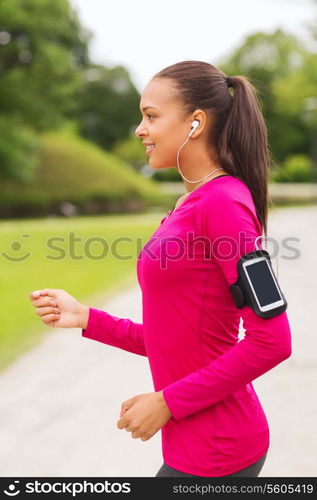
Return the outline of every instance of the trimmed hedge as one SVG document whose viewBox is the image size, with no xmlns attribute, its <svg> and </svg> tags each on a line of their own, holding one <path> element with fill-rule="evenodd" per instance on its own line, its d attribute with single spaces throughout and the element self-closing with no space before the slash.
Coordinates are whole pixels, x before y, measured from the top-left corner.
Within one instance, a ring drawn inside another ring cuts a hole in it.
<svg viewBox="0 0 317 500">
<path fill-rule="evenodd" d="M 58 215 L 62 214 L 61 203 L 66 202 L 74 204 L 79 214 L 90 214 L 135 211 L 141 211 L 150 206 L 156 206 L 163 207 L 168 206 L 170 197 L 161 192 L 159 188 L 153 180 L 141 176 L 128 164 L 111 153 L 105 151 L 93 144 L 68 132 L 49 132 L 41 136 L 42 147 L 39 153 L 39 166 L 32 182 L 24 183 L 17 181 L 1 181 L 0 217 L 16 217 L 35 216 L 53 214 Z"/>
</svg>

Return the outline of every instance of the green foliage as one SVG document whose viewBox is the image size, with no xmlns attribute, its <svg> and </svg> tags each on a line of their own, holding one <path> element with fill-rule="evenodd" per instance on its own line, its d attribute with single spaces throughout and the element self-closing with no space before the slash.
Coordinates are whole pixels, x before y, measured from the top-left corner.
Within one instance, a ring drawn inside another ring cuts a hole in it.
<svg viewBox="0 0 317 500">
<path fill-rule="evenodd" d="M 287 157 L 287 158 L 281 168 L 277 168 L 271 172 L 271 180 L 274 182 L 304 182 L 302 183 L 312 182 L 313 178 L 313 166 L 311 160 L 307 156 L 303 155 L 295 155 Z"/>
<path fill-rule="evenodd" d="M 37 163 L 36 155 L 40 143 L 33 131 L 41 131 L 56 127 L 63 123 L 64 117 L 74 108 L 74 95 L 76 87 L 79 83 L 79 74 L 82 67 L 86 65 L 88 57 L 87 47 L 89 35 L 80 25 L 77 15 L 72 9 L 68 0 L 1 0 L 0 9 L 1 52 L 0 65 L 0 158 L 1 162 L 0 177 L 7 177 L 27 183 L 32 180 Z"/>
<path fill-rule="evenodd" d="M 297 38 L 284 32 L 279 28 L 275 32 L 271 33 L 257 32 L 247 37 L 245 41 L 224 61 L 223 68 L 225 71 L 233 70 L 233 75 L 240 71 L 247 74 L 265 89 L 272 80 L 276 78 L 287 76 L 291 70 L 299 66 L 303 56 L 306 52 L 303 46 Z"/>
<path fill-rule="evenodd" d="M 0 70 L 1 78 L 0 109 L 2 113 L 16 114 L 25 124 L 31 124 L 34 129 L 42 130 L 56 126 L 60 123 L 64 114 L 72 105 L 73 96 L 77 83 L 77 72 L 87 61 L 87 51 L 88 35 L 80 25 L 76 13 L 72 9 L 68 0 L 1 0 L 1 18 L 0 31 L 7 33 L 8 39 L 6 44 L 2 45 L 1 50 Z"/>
<path fill-rule="evenodd" d="M 131 130 L 139 120 L 139 94 L 132 82 L 126 69 L 120 66 L 109 69 L 98 65 L 90 64 L 88 56 L 88 43 L 91 35 L 80 25 L 78 17 L 69 0 L 2 0 L 0 20 L 1 46 L 0 73 L 0 116 L 15 116 L 21 124 L 40 132 L 61 128 L 64 122 L 70 119 L 78 123 L 77 129 L 80 134 L 104 148 L 109 149 L 118 141 L 128 136 Z M 8 175 L 16 178 L 14 163 L 11 158 L 5 158 L 5 169 Z M 15 153 L 21 157 L 26 152 L 21 140 L 21 149 Z M 27 179 L 30 174 L 21 172 L 20 180 Z M 18 169 L 22 170 L 28 166 L 20 162 Z M 7 151 L 9 156 L 14 153 Z"/>
<path fill-rule="evenodd" d="M 38 159 L 37 154 L 40 149 L 40 139 L 35 135 L 31 129 L 22 125 L 15 119 L 9 116 L 0 115 L 0 179 L 12 178 L 26 183 L 32 181 L 36 169 L 38 165 Z"/>
<path fill-rule="evenodd" d="M 297 116 L 302 119 L 307 109 L 307 99 L 317 94 L 316 82 L 317 66 L 317 58 L 316 54 L 309 53 L 305 53 L 302 58 L 302 64 L 294 71 L 285 77 L 275 80 L 272 85 L 273 92 L 278 98 L 276 104 L 276 112 L 291 116 Z M 317 125 L 317 113 L 315 113 L 315 122 Z"/>
<path fill-rule="evenodd" d="M 155 180 L 163 182 L 177 182 L 177 181 L 181 182 L 182 178 L 177 168 L 163 168 L 165 169 L 157 170 L 155 171 L 152 177 Z"/>
<path fill-rule="evenodd" d="M 117 157 L 84 140 L 64 131 L 59 133 L 55 132 L 46 133 L 41 136 L 43 146 L 39 156 L 39 165 L 32 184 L 23 184 L 9 180 L 1 183 L 0 216 L 24 215 L 38 215 L 48 213 L 60 213 L 59 207 L 62 202 L 67 201 L 77 206 L 81 213 L 89 213 L 131 210 L 141 210 L 147 205 L 159 205 L 165 202 L 165 196 L 160 193 L 154 181 L 144 178 L 134 171 L 131 166 Z"/>
<path fill-rule="evenodd" d="M 121 66 L 110 68 L 90 63 L 88 55 L 88 44 L 91 35 L 81 26 L 78 17 L 69 0 L 0 0 L 0 26 L 1 46 L 0 69 L 0 178 L 8 178 L 25 183 L 31 182 L 35 172 L 37 163 L 36 154 L 39 150 L 40 142 L 33 133 L 59 129 L 71 122 L 75 131 L 104 149 L 110 150 L 138 170 L 147 162 L 141 141 L 133 137 L 134 131 L 140 120 L 139 102 L 140 97 L 126 69 Z M 259 91 L 268 128 L 270 148 L 275 163 L 281 164 L 288 156 L 302 154 L 317 156 L 312 144 L 316 140 L 317 122 L 317 108 L 311 105 L 316 92 L 317 54 L 308 51 L 297 38 L 280 30 L 270 33 L 253 33 L 225 60 L 218 64 L 228 75 L 245 74 Z M 153 179 L 162 180 L 182 180 L 176 169 L 155 172 Z M 46 204 L 49 195 L 37 192 L 29 195 L 37 205 L 40 199 Z M 316 38 L 316 26 L 312 25 L 312 33 Z"/>
<path fill-rule="evenodd" d="M 145 148 L 142 144 L 141 140 L 134 135 L 130 135 L 127 139 L 117 141 L 111 151 L 114 154 L 123 160 L 131 164 L 136 170 L 140 170 L 144 165 L 144 164 L 148 163 L 148 159 L 145 153 Z"/>
<path fill-rule="evenodd" d="M 307 154 L 310 147 L 311 125 L 305 118 L 305 112 L 306 108 L 305 99 L 316 94 L 315 76 L 317 72 L 317 54 L 310 53 L 297 38 L 277 29 L 274 33 L 256 33 L 246 38 L 243 44 L 237 49 L 221 64 L 221 68 L 229 75 L 243 74 L 248 76 L 259 92 L 268 129 L 269 142 L 274 162 L 281 163 L 288 156 L 294 154 Z"/>
<path fill-rule="evenodd" d="M 82 135 L 105 149 L 111 149 L 118 140 L 121 140 L 129 136 L 131 130 L 139 120 L 139 103 L 140 97 L 138 92 L 132 83 L 126 68 L 119 66 L 110 69 L 99 65 L 91 65 L 81 73 L 81 82 L 76 93 L 75 98 L 77 105 L 71 116 L 76 118 L 79 123 L 79 130 Z"/>
</svg>

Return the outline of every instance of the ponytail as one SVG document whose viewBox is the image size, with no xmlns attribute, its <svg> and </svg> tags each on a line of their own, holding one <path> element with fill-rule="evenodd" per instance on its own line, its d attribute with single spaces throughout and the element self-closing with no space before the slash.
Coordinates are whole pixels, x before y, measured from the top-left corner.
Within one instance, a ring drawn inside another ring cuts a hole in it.
<svg viewBox="0 0 317 500">
<path fill-rule="evenodd" d="M 211 124 L 209 133 L 210 141 L 216 155 L 215 159 L 229 174 L 238 178 L 246 184 L 250 190 L 258 218 L 264 231 L 265 236 L 267 236 L 267 221 L 269 197 L 268 190 L 269 156 L 267 140 L 267 131 L 256 91 L 245 76 L 236 76 L 228 77 L 220 70 L 208 63 L 200 61 L 184 61 L 170 66 L 157 73 L 154 77 L 174 79 L 184 110 L 184 115 L 191 113 L 197 109 L 203 109 L 210 117 Z"/>
<path fill-rule="evenodd" d="M 267 221 L 269 197 L 268 192 L 269 158 L 267 139 L 267 131 L 263 116 L 261 112 L 256 90 L 244 76 L 231 76 L 230 81 L 233 88 L 232 104 L 223 127 L 218 138 L 218 159 L 223 168 L 240 178 L 249 188 L 253 198 L 258 217 L 264 229 L 265 237 L 267 233 Z"/>
</svg>

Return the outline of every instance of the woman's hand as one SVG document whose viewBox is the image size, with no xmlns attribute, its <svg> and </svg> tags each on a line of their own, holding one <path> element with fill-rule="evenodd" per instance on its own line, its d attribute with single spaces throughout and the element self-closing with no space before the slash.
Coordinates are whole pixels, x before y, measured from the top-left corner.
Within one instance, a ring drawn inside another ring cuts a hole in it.
<svg viewBox="0 0 317 500">
<path fill-rule="evenodd" d="M 159 392 L 140 394 L 122 403 L 121 407 L 120 418 L 117 423 L 117 427 L 121 429 L 125 428 L 127 431 L 132 432 L 131 437 L 134 438 L 139 438 L 143 441 L 149 440 L 159 429 L 163 427 L 172 416 L 170 412 L 163 396 L 163 391 L 159 391 Z"/>
<path fill-rule="evenodd" d="M 62 328 L 86 328 L 87 326 L 89 314 L 89 307 L 85 306 L 80 303 L 73 297 L 65 291 L 60 289 L 48 289 L 38 290 L 34 292 L 30 293 L 29 297 L 35 309 L 36 314 L 40 316 L 44 324 L 48 326 Z"/>
</svg>

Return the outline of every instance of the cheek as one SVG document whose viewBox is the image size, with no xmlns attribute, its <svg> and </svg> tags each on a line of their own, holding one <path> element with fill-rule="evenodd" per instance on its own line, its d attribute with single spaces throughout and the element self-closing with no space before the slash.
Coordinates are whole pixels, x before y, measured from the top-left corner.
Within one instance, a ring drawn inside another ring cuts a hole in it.
<svg viewBox="0 0 317 500">
<path fill-rule="evenodd" d="M 167 149 L 174 148 L 174 150 L 177 146 L 181 145 L 181 140 L 179 130 L 179 124 L 163 123 L 161 124 L 157 124 L 157 127 L 155 127 L 155 134 L 158 143 L 162 142 Z M 154 129 L 153 132 L 154 134 Z"/>
<path fill-rule="evenodd" d="M 185 140 L 182 136 L 181 138 L 179 133 L 178 133 L 173 129 L 174 130 L 170 130 L 168 134 L 164 137 L 164 147 L 167 153 L 171 155 L 176 155 L 178 150 L 184 142 Z"/>
<path fill-rule="evenodd" d="M 155 168 L 168 168 L 175 167 L 176 163 L 176 157 L 178 149 L 181 145 L 178 139 L 173 136 L 169 136 L 165 135 L 157 140 L 157 149 L 152 153 L 150 163 Z"/>
<path fill-rule="evenodd" d="M 175 166 L 177 152 L 186 139 L 186 131 L 184 131 L 184 124 L 176 120 L 170 121 L 158 120 L 153 123 L 151 129 L 149 129 L 149 135 L 153 141 L 153 142 L 157 144 L 157 149 L 151 156 L 153 166 L 157 159 L 160 165 L 165 166 Z"/>
<path fill-rule="evenodd" d="M 177 121 L 169 119 L 159 118 L 152 122 L 153 123 L 151 128 L 153 133 L 158 141 L 164 141 L 164 143 L 173 144 L 177 144 L 179 141 L 180 132 L 179 134 L 180 125 Z M 153 138 L 154 140 L 154 135 Z"/>
<path fill-rule="evenodd" d="M 165 136 L 158 137 L 156 143 L 157 141 L 157 152 L 158 156 L 160 159 L 169 160 L 173 157 L 174 157 L 177 151 L 177 145 L 173 139 L 170 135 L 163 135 Z"/>
</svg>

